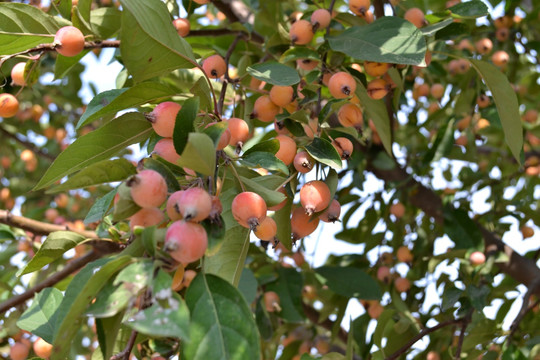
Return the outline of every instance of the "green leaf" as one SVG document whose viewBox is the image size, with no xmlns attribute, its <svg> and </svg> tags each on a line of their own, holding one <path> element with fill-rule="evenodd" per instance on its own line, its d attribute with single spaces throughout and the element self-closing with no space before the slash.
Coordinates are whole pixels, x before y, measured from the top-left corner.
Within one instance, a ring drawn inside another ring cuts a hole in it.
<svg viewBox="0 0 540 360">
<path fill-rule="evenodd" d="M 326 283 L 331 290 L 340 295 L 347 297 L 355 297 L 367 300 L 378 300 L 381 298 L 382 294 L 380 287 L 374 279 L 363 271 L 354 267 L 342 267 L 324 266 L 314 270 L 326 280 Z"/>
<path fill-rule="evenodd" d="M 22 329 L 30 332 L 42 338 L 49 343 L 53 343 L 53 334 L 55 333 L 56 317 L 56 313 L 63 298 L 62 292 L 58 289 L 49 287 L 36 294 L 32 302 L 32 305 L 25 311 L 17 322 L 17 326 Z"/>
<path fill-rule="evenodd" d="M 180 159 L 176 165 L 183 167 L 186 167 L 204 175 L 210 176 L 214 174 L 216 159 L 216 154 L 214 144 L 211 138 L 207 135 L 203 133 L 189 133 L 188 141 L 183 151 Z"/>
<path fill-rule="evenodd" d="M 288 167 L 279 159 L 273 154 L 268 152 L 263 152 L 255 151 L 243 156 L 239 163 L 250 168 L 263 168 L 269 171 L 278 171 L 286 175 L 290 174 L 289 173 Z"/>
<path fill-rule="evenodd" d="M 113 285 L 113 281 L 109 281 L 101 290 L 97 296 L 95 302 L 92 303 L 86 311 L 85 314 L 96 318 L 108 318 L 120 313 L 126 308 L 133 295 L 129 288 L 122 285 Z"/>
<path fill-rule="evenodd" d="M 468 59 L 480 75 L 491 92 L 495 103 L 504 132 L 506 141 L 513 155 L 520 164 L 521 162 L 521 154 L 523 146 L 523 129 L 519 110 L 519 106 L 516 94 L 509 82 L 508 79 L 498 68 L 491 64 L 480 60 Z"/>
<path fill-rule="evenodd" d="M 260 80 L 268 83 L 274 85 L 284 86 L 288 86 L 296 84 L 300 82 L 300 77 L 295 69 L 283 64 L 275 62 L 266 62 L 252 65 L 247 68 L 247 72 L 254 77 Z"/>
<path fill-rule="evenodd" d="M 177 115 L 174 128 L 173 139 L 175 149 L 178 154 L 182 154 L 188 140 L 189 134 L 194 131 L 194 122 L 197 116 L 199 108 L 199 97 L 194 97 L 185 101 Z"/>
<path fill-rule="evenodd" d="M 135 167 L 129 160 L 122 158 L 121 159 L 107 160 L 100 161 L 85 168 L 71 177 L 63 183 L 47 191 L 49 193 L 57 192 L 75 189 L 83 188 L 96 185 L 124 180 L 137 172 Z"/>
<path fill-rule="evenodd" d="M 331 167 L 335 169 L 342 169 L 342 162 L 341 158 L 339 154 L 333 145 L 327 140 L 315 137 L 311 143 L 305 146 L 306 151 L 316 160 Z"/>
<path fill-rule="evenodd" d="M 181 190 L 180 185 L 176 177 L 173 173 L 165 164 L 160 161 L 156 160 L 152 158 L 146 158 L 143 163 L 145 169 L 150 169 L 156 171 L 162 175 L 165 180 L 167 184 L 168 192 L 172 193 Z"/>
<path fill-rule="evenodd" d="M 161 101 L 170 97 L 174 94 L 173 90 L 167 86 L 156 82 L 146 82 L 135 85 L 128 89 L 109 90 L 99 94 L 90 102 L 85 112 L 77 124 L 77 129 L 95 120 L 101 119 L 106 116 L 115 114 L 119 111 L 139 106 L 150 102 Z"/>
<path fill-rule="evenodd" d="M 250 179 L 240 176 L 240 179 L 244 185 L 247 191 L 251 191 L 256 193 L 260 195 L 265 201 L 268 207 L 274 206 L 280 203 L 285 200 L 285 196 L 283 193 L 269 189 L 262 184 L 252 179 Z"/>
<path fill-rule="evenodd" d="M 125 184 L 127 183 L 123 183 L 118 186 L 117 191 L 119 195 L 119 199 L 114 205 L 112 221 L 118 221 L 126 219 L 141 209 L 133 200 L 131 196 L 131 192 L 130 188 Z"/>
<path fill-rule="evenodd" d="M 285 63 L 290 61 L 294 61 L 300 59 L 309 59 L 313 60 L 320 61 L 320 56 L 317 51 L 301 46 L 303 47 L 299 47 L 291 48 L 284 52 L 281 57 L 280 60 L 281 63 Z"/>
<path fill-rule="evenodd" d="M 201 223 L 205 229 L 208 237 L 208 246 L 206 252 L 207 255 L 212 255 L 218 252 L 225 239 L 226 235 L 226 231 L 225 224 L 223 219 L 220 215 L 217 219 L 212 219 L 208 218 Z"/>
<path fill-rule="evenodd" d="M 35 187 L 34 190 L 42 189 L 53 184 L 58 180 L 90 165 L 102 160 L 107 159 L 117 154 L 123 150 L 129 145 L 141 142 L 148 138 L 152 131 L 151 125 L 141 113 L 132 112 L 123 115 L 106 124 L 102 127 L 79 138 L 58 156 Z"/>
<path fill-rule="evenodd" d="M 72 57 L 68 57 L 58 54 L 55 62 L 54 69 L 54 78 L 55 80 L 64 78 L 71 70 L 77 67 L 82 67 L 82 65 L 79 65 L 79 61 L 88 54 L 89 50 L 84 50 L 77 55 Z"/>
<path fill-rule="evenodd" d="M 304 312 L 302 306 L 302 292 L 303 284 L 302 275 L 294 269 L 280 267 L 278 270 L 278 276 L 277 281 L 267 284 L 267 290 L 274 291 L 279 295 L 281 311 L 278 315 L 285 320 L 291 322 L 303 322 L 305 318 Z"/>
<path fill-rule="evenodd" d="M 95 297 L 111 276 L 131 261 L 131 256 L 121 256 L 119 257 L 99 259 L 89 264 L 78 272 L 72 280 L 67 288 L 62 302 L 58 310 L 57 315 L 56 331 L 54 336 L 52 360 L 62 360 L 66 358 L 73 340 L 81 326 L 82 320 L 82 316 L 88 306 L 91 299 Z"/>
<path fill-rule="evenodd" d="M 190 334 L 190 340 L 183 349 L 183 358 L 194 360 L 221 359 L 259 359 L 261 355 L 259 334 L 251 311 L 241 293 L 226 281 L 216 276 L 199 274 L 193 281 L 186 292 L 186 302 L 191 313 Z"/>
<path fill-rule="evenodd" d="M 62 256 L 66 252 L 86 240 L 86 237 L 76 233 L 68 231 L 58 231 L 49 234 L 38 251 L 19 275 L 27 274 L 39 270 Z"/>
<path fill-rule="evenodd" d="M 267 152 L 273 154 L 277 153 L 280 147 L 280 145 L 279 140 L 275 139 L 272 139 L 264 141 L 255 144 L 252 146 L 248 148 L 243 148 L 244 151 L 243 156 L 249 155 L 250 153 L 255 152 Z"/>
<path fill-rule="evenodd" d="M 392 16 L 378 18 L 375 22 L 365 26 L 354 26 L 344 31 L 337 36 L 328 38 L 330 46 L 333 50 L 342 52 L 352 57 L 357 60 L 363 60 L 388 63 L 412 65 L 421 65 L 425 64 L 426 42 L 421 32 L 411 23 L 399 17 Z"/>
<path fill-rule="evenodd" d="M 444 291 L 442 298 L 442 302 L 441 307 L 442 311 L 445 312 L 454 307 L 454 306 L 462 295 L 463 291 L 457 288 L 452 286 Z"/>
<path fill-rule="evenodd" d="M 181 68 L 191 68 L 197 65 L 190 46 L 183 38 L 179 36 L 172 24 L 171 18 L 166 6 L 161 0 L 121 0 L 122 8 L 122 25 L 120 50 L 122 54 L 122 60 L 136 83 L 158 76 L 169 73 L 173 70 Z"/>
<path fill-rule="evenodd" d="M 287 249 L 292 250 L 292 238 L 291 221 L 292 203 L 292 199 L 289 198 L 285 206 L 276 212 L 273 217 L 276 223 L 277 227 L 277 232 L 276 236 L 278 239 Z"/>
<path fill-rule="evenodd" d="M 253 272 L 249 268 L 245 268 L 242 272 L 242 274 L 239 282 L 238 289 L 242 294 L 249 305 L 256 299 L 258 284 L 257 280 Z"/>
<path fill-rule="evenodd" d="M 202 131 L 211 138 L 214 144 L 214 147 L 217 148 L 217 146 L 223 133 L 228 127 L 228 123 L 225 121 L 220 121 L 222 122 L 217 122 L 214 124 L 210 126 L 204 127 L 206 128 Z"/>
<path fill-rule="evenodd" d="M 205 77 L 201 76 L 190 89 L 190 92 L 195 96 L 200 97 L 200 109 L 210 111 L 213 107 L 213 103 L 211 90 Z"/>
<path fill-rule="evenodd" d="M 455 209 L 450 206 L 445 206 L 444 211 L 444 231 L 455 244 L 455 249 L 463 249 L 478 248 L 482 242 L 482 235 L 478 227 L 465 210 Z"/>
<path fill-rule="evenodd" d="M 449 8 L 448 10 L 454 18 L 474 19 L 475 18 L 486 16 L 489 14 L 489 8 L 485 5 L 483 1 L 477 0 L 473 0 L 461 3 L 460 3 Z"/>
<path fill-rule="evenodd" d="M 100 38 L 105 39 L 110 38 L 119 31 L 121 23 L 121 12 L 115 7 L 102 7 L 91 11 L 91 15 L 90 20 L 92 29 Z"/>
<path fill-rule="evenodd" d="M 454 23 L 454 20 L 450 18 L 444 20 L 434 24 L 421 28 L 422 34 L 425 36 L 430 36 L 434 35 L 437 31 L 441 30 Z"/>
<path fill-rule="evenodd" d="M 124 314 L 120 313 L 113 317 L 107 318 L 95 318 L 96 330 L 99 343 L 99 350 L 102 356 L 101 360 L 102 359 L 109 359 L 113 354 L 115 344 L 121 328 L 123 315 Z M 97 349 L 94 352 L 92 359 L 93 360 L 96 355 Z"/>
<path fill-rule="evenodd" d="M 10 3 L 2 2 L 0 5 L 0 54 L 4 55 L 8 55 L 29 49 L 41 44 L 52 43 L 54 39 L 54 35 L 59 28 L 69 24 L 57 17 L 51 16 L 45 13 L 36 7 L 20 3 Z"/>
</svg>

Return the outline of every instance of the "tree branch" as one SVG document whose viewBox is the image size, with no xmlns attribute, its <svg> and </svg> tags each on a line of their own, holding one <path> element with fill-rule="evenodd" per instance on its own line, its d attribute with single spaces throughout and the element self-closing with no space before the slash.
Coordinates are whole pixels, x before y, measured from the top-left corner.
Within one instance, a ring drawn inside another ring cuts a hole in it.
<svg viewBox="0 0 540 360">
<path fill-rule="evenodd" d="M 319 322 L 320 313 L 312 307 L 304 303 L 302 303 L 303 308 L 304 312 L 311 322 L 317 324 L 330 331 L 334 328 L 335 323 L 328 318 L 321 322 Z M 348 339 L 348 333 L 344 329 L 340 327 L 338 334 L 339 339 L 346 344 Z"/>
<path fill-rule="evenodd" d="M 119 353 L 110 357 L 110 360 L 129 360 L 131 352 L 135 344 L 136 339 L 139 333 L 135 330 L 133 330 L 130 335 L 128 342 L 123 350 Z"/>
<path fill-rule="evenodd" d="M 236 22 L 254 24 L 254 17 L 249 7 L 239 0 L 212 0 L 212 2 L 220 11 L 224 13 L 231 23 Z M 259 43 L 264 43 L 264 38 L 259 34 L 254 31 L 250 33 L 252 41 Z"/>
<path fill-rule="evenodd" d="M 12 139 L 26 148 L 37 154 L 42 157 L 43 157 L 52 161 L 54 161 L 56 157 L 53 155 L 44 151 L 33 144 L 29 142 L 18 137 L 17 135 L 10 132 L 1 126 L 0 127 L 0 133 L 1 133 L 7 137 Z"/>
<path fill-rule="evenodd" d="M 520 311 L 512 323 L 510 327 L 510 332 L 506 340 L 510 341 L 514 334 L 518 329 L 521 322 L 527 313 L 539 303 L 540 303 L 540 300 L 536 301 L 532 306 L 529 306 L 529 302 L 533 294 L 538 288 L 540 285 L 540 279 L 536 279 L 534 283 L 530 285 L 526 293 L 523 297 L 523 302 Z"/>
</svg>

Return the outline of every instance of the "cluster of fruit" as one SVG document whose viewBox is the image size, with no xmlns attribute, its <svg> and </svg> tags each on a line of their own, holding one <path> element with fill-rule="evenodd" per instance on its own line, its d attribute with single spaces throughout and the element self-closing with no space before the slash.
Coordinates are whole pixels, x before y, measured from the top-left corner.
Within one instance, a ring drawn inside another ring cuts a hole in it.
<svg viewBox="0 0 540 360">
<path fill-rule="evenodd" d="M 20 333 L 17 337 L 17 341 L 11 346 L 9 355 L 12 360 L 27 360 L 32 348 L 34 353 L 38 357 L 45 359 L 47 359 L 52 355 L 53 346 L 41 338 L 37 338 L 33 343 L 27 338 L 22 336 Z"/>
</svg>

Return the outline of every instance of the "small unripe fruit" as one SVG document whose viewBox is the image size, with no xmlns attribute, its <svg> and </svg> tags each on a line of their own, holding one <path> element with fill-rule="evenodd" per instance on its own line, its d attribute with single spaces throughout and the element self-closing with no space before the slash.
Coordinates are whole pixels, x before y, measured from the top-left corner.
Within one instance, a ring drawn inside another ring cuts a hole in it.
<svg viewBox="0 0 540 360">
<path fill-rule="evenodd" d="M 377 301 L 378 302 L 371 303 L 368 308 L 367 311 L 370 318 L 375 319 L 379 318 L 380 316 L 384 311 L 384 307 Z"/>
<path fill-rule="evenodd" d="M 292 236 L 294 240 L 297 240 L 305 237 L 309 235 L 315 231 L 319 223 L 319 219 L 307 215 L 303 207 L 299 207 L 292 211 L 291 222 L 291 226 Z"/>
<path fill-rule="evenodd" d="M 367 92 L 369 96 L 373 99 L 377 100 L 381 99 L 385 97 L 389 91 L 391 87 L 387 82 L 386 80 L 382 79 L 374 79 L 369 82 L 367 86 Z"/>
<path fill-rule="evenodd" d="M 371 0 L 349 0 L 349 9 L 355 14 L 359 16 L 364 17 L 369 8 L 371 4 Z"/>
<path fill-rule="evenodd" d="M 319 215 L 319 219 L 324 222 L 331 222 L 333 223 L 338 220 L 341 212 L 341 206 L 337 200 L 333 199 L 330 204 L 324 212 Z"/>
<path fill-rule="evenodd" d="M 493 44 L 491 40 L 487 38 L 483 38 L 483 39 L 478 40 L 475 44 L 476 51 L 480 54 L 484 55 L 490 53 L 493 47 Z"/>
<path fill-rule="evenodd" d="M 484 264 L 486 260 L 485 254 L 484 253 L 479 251 L 474 251 L 476 252 L 471 253 L 469 257 L 469 260 L 471 264 L 475 266 L 478 265 Z"/>
<path fill-rule="evenodd" d="M 296 154 L 294 158 L 293 164 L 296 170 L 301 173 L 306 173 L 310 172 L 313 168 L 315 164 L 315 160 L 305 151 L 301 151 Z"/>
<path fill-rule="evenodd" d="M 250 136 L 249 127 L 247 123 L 242 119 L 233 117 L 228 120 L 228 128 L 230 132 L 230 136 L 229 145 L 233 146 L 237 146 L 239 143 L 243 143 L 248 140 Z"/>
<path fill-rule="evenodd" d="M 143 208 L 130 217 L 130 228 L 133 230 L 136 226 L 147 227 L 161 224 L 165 221 L 165 217 L 163 213 L 159 208 L 155 207 L 150 207 L 148 208 Z"/>
<path fill-rule="evenodd" d="M 207 248 L 208 244 L 207 234 L 203 226 L 199 224 L 180 220 L 172 223 L 167 230 L 165 238 L 165 248 L 170 254 L 172 258 L 181 263 L 186 264 L 193 262 L 201 258 L 204 254 Z"/>
<path fill-rule="evenodd" d="M 38 338 L 34 343 L 33 345 L 34 353 L 39 357 L 46 359 L 50 357 L 52 353 L 53 347 L 54 346 L 50 344 L 41 338 Z"/>
<path fill-rule="evenodd" d="M 185 221 L 199 222 L 206 219 L 209 215 L 212 208 L 212 199 L 206 190 L 196 187 L 185 190 L 181 196 L 178 207 Z"/>
<path fill-rule="evenodd" d="M 176 164 L 180 159 L 180 155 L 176 151 L 172 138 L 163 138 L 156 143 L 154 147 L 154 153 L 171 163 Z"/>
<path fill-rule="evenodd" d="M 528 109 L 523 116 L 524 121 L 528 122 L 529 123 L 536 123 L 539 114 L 537 110 L 533 109 Z"/>
<path fill-rule="evenodd" d="M 275 137 L 280 142 L 280 147 L 278 151 L 275 156 L 282 161 L 288 166 L 292 163 L 296 154 L 297 146 L 295 141 L 291 138 L 287 136 L 283 135 L 279 135 Z"/>
<path fill-rule="evenodd" d="M 266 310 L 269 312 L 281 311 L 280 304 L 280 299 L 277 293 L 276 293 L 272 291 L 269 291 L 264 293 L 264 302 Z"/>
<path fill-rule="evenodd" d="M 433 84 L 430 89 L 430 92 L 433 97 L 437 99 L 441 99 L 443 96 L 445 92 L 445 89 L 443 85 L 439 83 L 435 83 L 437 84 Z"/>
<path fill-rule="evenodd" d="M 347 103 L 340 107 L 338 114 L 338 119 L 341 125 L 345 127 L 350 127 L 361 128 L 363 125 L 363 114 L 361 109 L 356 105 L 352 103 Z"/>
<path fill-rule="evenodd" d="M 150 121 L 155 132 L 159 135 L 166 138 L 172 138 L 174 131 L 175 124 L 177 115 L 182 106 L 174 102 L 162 102 L 155 107 L 152 112 L 146 114 L 146 118 Z"/>
<path fill-rule="evenodd" d="M 421 9 L 417 8 L 412 8 L 408 10 L 407 10 L 404 15 L 405 20 L 407 20 L 417 27 L 418 28 L 420 28 L 424 26 L 426 22 L 424 13 Z"/>
<path fill-rule="evenodd" d="M 396 256 L 399 262 L 408 263 L 412 263 L 413 259 L 413 256 L 409 248 L 405 246 L 400 246 L 402 247 L 399 247 L 396 253 Z"/>
<path fill-rule="evenodd" d="M 399 202 L 391 205 L 389 210 L 391 214 L 395 216 L 397 218 L 402 218 L 405 213 L 405 208 L 403 204 Z"/>
<path fill-rule="evenodd" d="M 127 184 L 131 189 L 131 195 L 134 202 L 141 207 L 159 207 L 167 199 L 167 185 L 164 178 L 156 171 L 147 169 L 142 171 L 128 179 Z"/>
<path fill-rule="evenodd" d="M 30 350 L 28 345 L 24 344 L 21 342 L 16 342 L 10 349 L 10 358 L 13 360 L 26 360 L 29 354 Z"/>
<path fill-rule="evenodd" d="M 319 29 L 323 29 L 327 28 L 330 24 L 332 16 L 331 16 L 330 12 L 326 9 L 317 9 L 312 13 L 311 18 L 311 23 L 314 30 Z"/>
<path fill-rule="evenodd" d="M 20 62 L 13 66 L 13 67 L 11 71 L 11 76 L 13 84 L 16 85 L 22 86 L 26 85 L 26 83 L 24 75 L 24 71 L 26 66 L 26 62 Z"/>
<path fill-rule="evenodd" d="M 522 234 L 523 238 L 523 239 L 530 238 L 533 236 L 534 236 L 534 229 L 528 226 L 522 226 L 520 230 Z"/>
<path fill-rule="evenodd" d="M 498 41 L 503 42 L 507 41 L 509 37 L 510 33 L 510 32 L 508 28 L 501 28 L 496 30 L 495 36 Z"/>
<path fill-rule="evenodd" d="M 19 109 L 19 103 L 15 96 L 12 95 L 7 93 L 2 93 L 4 94 L 0 94 L 0 117 L 2 117 L 7 118 L 16 115 Z"/>
<path fill-rule="evenodd" d="M 409 280 L 407 278 L 399 277 L 394 280 L 394 285 L 397 291 L 400 292 L 405 292 L 409 290 L 411 285 Z"/>
<path fill-rule="evenodd" d="M 266 241 L 271 241 L 276 236 L 277 230 L 277 225 L 274 219 L 268 216 L 262 220 L 260 224 L 254 232 L 255 235 L 258 239 Z"/>
<path fill-rule="evenodd" d="M 297 61 L 297 66 L 298 68 L 303 70 L 310 71 L 314 70 L 317 66 L 318 65 L 318 61 L 311 59 L 300 59 L 298 60 Z"/>
<path fill-rule="evenodd" d="M 356 90 L 356 82 L 354 78 L 348 73 L 344 72 L 338 72 L 330 78 L 328 87 L 331 95 L 338 99 L 346 98 L 353 95 Z"/>
<path fill-rule="evenodd" d="M 391 277 L 391 272 L 389 267 L 385 266 L 380 266 L 377 270 L 377 279 L 382 282 L 387 283 L 390 281 Z"/>
<path fill-rule="evenodd" d="M 306 212 L 310 216 L 314 213 L 324 210 L 329 204 L 331 199 L 331 194 L 327 184 L 322 181 L 316 180 L 304 184 L 300 191 L 300 201 Z"/>
<path fill-rule="evenodd" d="M 78 55 L 84 48 L 85 43 L 85 39 L 83 34 L 80 30 L 75 27 L 71 26 L 66 26 L 59 29 L 55 35 L 54 41 L 57 45 L 55 49 L 59 53 L 67 57 L 72 57 Z"/>
<path fill-rule="evenodd" d="M 338 137 L 338 138 L 333 139 L 332 144 L 336 149 L 343 160 L 347 160 L 351 155 L 354 147 L 352 143 L 348 138 L 342 137 Z"/>
<path fill-rule="evenodd" d="M 280 111 L 280 108 L 272 101 L 268 95 L 263 95 L 255 101 L 253 110 L 252 117 L 257 118 L 264 122 L 273 122 Z"/>
<path fill-rule="evenodd" d="M 365 61 L 364 64 L 364 69 L 366 73 L 370 76 L 374 77 L 378 77 L 383 75 L 387 72 L 390 67 L 391 66 L 387 63 L 377 62 Z"/>
<path fill-rule="evenodd" d="M 168 216 L 170 220 L 175 221 L 180 220 L 182 219 L 182 215 L 180 212 L 179 203 L 182 195 L 184 191 L 180 190 L 175 192 L 170 195 L 167 201 L 166 207 L 166 211 Z"/>
<path fill-rule="evenodd" d="M 289 86 L 284 86 L 274 85 L 270 91 L 269 96 L 271 101 L 276 105 L 281 107 L 285 107 L 294 101 L 294 91 L 293 87 Z"/>
<path fill-rule="evenodd" d="M 188 19 L 180 18 L 173 20 L 173 25 L 179 35 L 179 36 L 184 37 L 188 35 L 190 31 L 190 23 Z"/>
<path fill-rule="evenodd" d="M 203 70 L 208 77 L 213 78 L 219 78 L 225 74 L 227 67 L 225 60 L 221 56 L 216 54 L 208 57 L 203 62 L 202 66 Z"/>
<path fill-rule="evenodd" d="M 305 45 L 311 42 L 314 35 L 313 30 L 312 24 L 306 20 L 301 19 L 292 24 L 289 32 L 289 36 L 292 44 L 297 45 Z"/>
<path fill-rule="evenodd" d="M 252 192 L 242 192 L 235 197 L 231 205 L 231 208 L 234 219 L 242 226 L 254 230 L 260 225 L 266 216 L 267 208 L 266 203 L 260 195 Z"/>
</svg>

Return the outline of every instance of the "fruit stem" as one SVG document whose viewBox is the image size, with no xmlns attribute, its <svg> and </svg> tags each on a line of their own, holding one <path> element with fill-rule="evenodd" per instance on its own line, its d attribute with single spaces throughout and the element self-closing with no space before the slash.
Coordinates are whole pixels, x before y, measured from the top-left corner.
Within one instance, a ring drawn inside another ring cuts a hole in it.
<svg viewBox="0 0 540 360">
<path fill-rule="evenodd" d="M 293 174 L 277 187 L 274 191 L 277 191 L 288 183 L 294 178 L 297 176 L 298 172 L 294 172 Z"/>
</svg>

